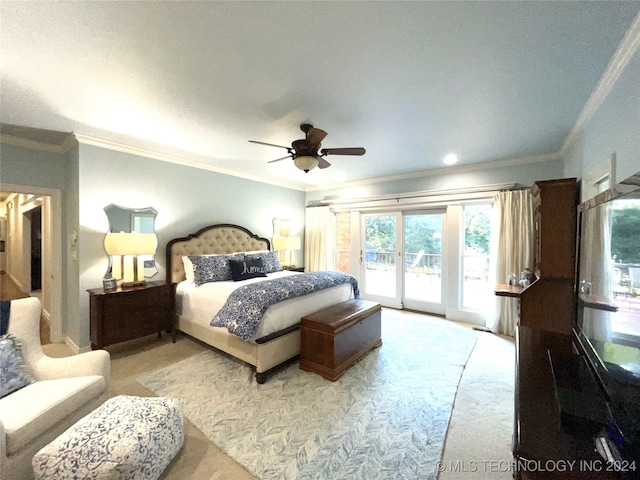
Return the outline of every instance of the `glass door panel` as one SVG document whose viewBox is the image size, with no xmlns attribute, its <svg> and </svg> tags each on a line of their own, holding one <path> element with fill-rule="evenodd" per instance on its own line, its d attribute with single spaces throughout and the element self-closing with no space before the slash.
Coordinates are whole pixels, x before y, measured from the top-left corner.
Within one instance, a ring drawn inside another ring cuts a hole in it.
<svg viewBox="0 0 640 480">
<path fill-rule="evenodd" d="M 399 214 L 364 214 L 363 219 L 364 243 L 363 262 L 364 270 L 362 291 L 367 298 L 378 301 L 384 306 L 400 308 L 398 275 L 400 271 L 397 264 L 398 254 L 398 229 L 397 229 Z"/>
<path fill-rule="evenodd" d="M 444 212 L 435 212 L 404 214 L 404 267 L 403 304 L 408 308 L 435 313 L 444 313 L 442 298 L 443 272 L 443 264 L 442 247 Z"/>
</svg>

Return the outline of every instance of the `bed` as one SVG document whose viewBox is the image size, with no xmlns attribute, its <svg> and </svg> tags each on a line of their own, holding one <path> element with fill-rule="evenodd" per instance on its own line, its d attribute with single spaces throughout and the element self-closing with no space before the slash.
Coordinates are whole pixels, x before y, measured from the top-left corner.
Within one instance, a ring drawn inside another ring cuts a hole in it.
<svg viewBox="0 0 640 480">
<path fill-rule="evenodd" d="M 225 327 L 212 327 L 210 323 L 218 307 L 210 306 L 205 300 L 216 288 L 231 291 L 240 284 L 260 281 L 278 277 L 288 277 L 305 274 L 289 271 L 281 271 L 268 274 L 268 278 L 260 278 L 237 282 L 230 281 L 206 283 L 196 287 L 189 277 L 189 261 L 185 272 L 184 256 L 230 255 L 238 252 L 256 255 L 272 251 L 270 241 L 254 234 L 246 228 L 231 224 L 217 224 L 203 228 L 197 232 L 168 242 L 166 254 L 167 282 L 176 283 L 176 323 L 178 331 L 189 335 L 252 366 L 255 370 L 255 378 L 258 383 L 264 383 L 269 375 L 279 367 L 298 357 L 300 352 L 300 317 L 355 297 L 352 284 L 342 284 L 270 306 L 264 314 L 257 332 L 250 338 L 245 340 L 231 333 Z"/>
</svg>

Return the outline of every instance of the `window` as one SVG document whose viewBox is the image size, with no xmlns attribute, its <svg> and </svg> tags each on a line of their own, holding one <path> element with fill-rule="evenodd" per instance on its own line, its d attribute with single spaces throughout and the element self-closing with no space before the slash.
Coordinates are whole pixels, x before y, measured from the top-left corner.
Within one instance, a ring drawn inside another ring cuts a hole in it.
<svg viewBox="0 0 640 480">
<path fill-rule="evenodd" d="M 623 197 L 615 200 L 611 209 L 611 263 L 613 267 L 613 286 L 614 304 L 619 308 L 615 314 L 610 316 L 611 322 L 611 331 L 614 336 L 636 342 L 640 342 L 640 238 L 637 234 L 640 223 L 640 199 L 627 199 Z"/>
<path fill-rule="evenodd" d="M 462 259 L 463 277 L 463 295 L 462 306 L 466 308 L 480 309 L 486 301 L 486 295 L 491 293 L 488 278 L 489 269 L 490 227 L 490 220 L 492 205 L 488 204 L 476 204 L 463 206 L 464 236 L 464 243 Z"/>
</svg>

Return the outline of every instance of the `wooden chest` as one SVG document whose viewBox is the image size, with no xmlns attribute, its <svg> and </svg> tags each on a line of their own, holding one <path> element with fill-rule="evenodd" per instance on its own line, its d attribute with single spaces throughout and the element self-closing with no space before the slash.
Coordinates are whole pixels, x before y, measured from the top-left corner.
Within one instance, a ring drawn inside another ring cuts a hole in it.
<svg viewBox="0 0 640 480">
<path fill-rule="evenodd" d="M 329 380 L 334 381 L 341 377 L 347 369 L 363 357 L 371 350 L 381 345 L 381 307 L 378 303 L 369 301 L 352 299 L 306 316 L 301 319 L 301 341 L 300 368 L 304 370 L 314 372 Z"/>
</svg>

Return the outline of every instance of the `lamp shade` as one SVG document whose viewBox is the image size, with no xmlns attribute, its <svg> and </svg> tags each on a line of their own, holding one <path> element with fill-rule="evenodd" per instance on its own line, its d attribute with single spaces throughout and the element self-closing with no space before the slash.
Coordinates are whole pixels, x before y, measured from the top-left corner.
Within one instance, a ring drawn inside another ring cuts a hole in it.
<svg viewBox="0 0 640 480">
<path fill-rule="evenodd" d="M 157 246 L 157 238 L 155 234 L 131 233 L 119 232 L 121 233 L 108 233 L 105 238 L 104 242 L 104 246 L 107 253 L 114 256 L 135 255 L 155 254 Z"/>
<path fill-rule="evenodd" d="M 306 172 L 310 171 L 318 165 L 318 160 L 315 156 L 301 155 L 294 158 L 294 163 L 297 168 Z"/>
<path fill-rule="evenodd" d="M 299 250 L 301 247 L 301 241 L 300 237 L 273 237 L 273 243 L 274 249 L 281 251 Z"/>
</svg>

